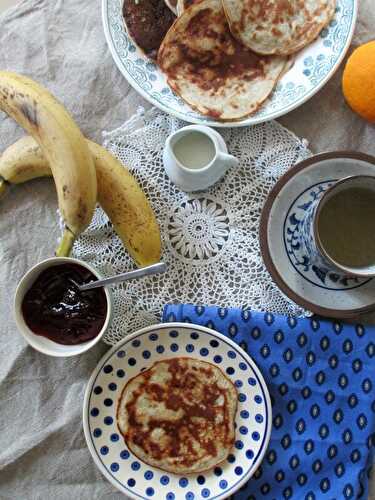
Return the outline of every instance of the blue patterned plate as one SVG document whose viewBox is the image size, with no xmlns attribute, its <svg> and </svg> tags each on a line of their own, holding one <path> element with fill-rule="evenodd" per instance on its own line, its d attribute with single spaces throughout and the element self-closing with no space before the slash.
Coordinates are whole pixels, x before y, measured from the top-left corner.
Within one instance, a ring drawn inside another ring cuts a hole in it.
<svg viewBox="0 0 375 500">
<path fill-rule="evenodd" d="M 335 16 L 328 28 L 323 30 L 317 40 L 298 54 L 294 65 L 280 80 L 272 96 L 256 114 L 239 122 L 217 122 L 194 111 L 171 91 L 163 74 L 155 64 L 151 62 L 133 42 L 126 32 L 122 16 L 122 6 L 123 0 L 102 0 L 102 12 L 105 35 L 111 52 L 117 66 L 128 81 L 140 94 L 154 105 L 168 113 L 188 122 L 220 127 L 246 126 L 267 121 L 282 116 L 301 105 L 319 91 L 322 87 L 334 74 L 344 57 L 350 44 L 354 31 L 358 6 L 358 0 L 337 0 L 337 7 Z"/>
<path fill-rule="evenodd" d="M 151 326 L 130 335 L 113 347 L 101 360 L 91 377 L 86 390 L 83 411 L 84 432 L 89 449 L 98 468 L 113 485 L 129 497 L 135 499 L 180 500 L 209 499 L 224 499 L 234 493 L 254 474 L 265 453 L 270 437 L 272 419 L 269 393 L 260 371 L 250 357 L 235 343 L 223 335 L 204 327 L 180 323 L 170 323 Z M 177 356 L 186 356 L 210 362 L 220 367 L 235 384 L 238 390 L 238 407 L 236 417 L 236 438 L 235 445 L 226 462 L 211 470 L 200 474 L 190 474 L 185 477 L 165 472 L 141 462 L 126 446 L 116 424 L 116 407 L 122 389 L 129 379 L 150 366 L 156 361 Z"/>
</svg>

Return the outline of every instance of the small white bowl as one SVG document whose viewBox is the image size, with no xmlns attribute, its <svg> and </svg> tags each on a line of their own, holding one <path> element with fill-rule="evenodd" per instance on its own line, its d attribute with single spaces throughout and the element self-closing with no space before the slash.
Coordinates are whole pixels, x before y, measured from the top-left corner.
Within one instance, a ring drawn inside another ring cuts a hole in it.
<svg viewBox="0 0 375 500">
<path fill-rule="evenodd" d="M 68 357 L 80 354 L 87 351 L 95 345 L 101 338 L 109 325 L 112 312 L 112 300 L 110 292 L 107 288 L 104 288 L 107 301 L 107 313 L 105 322 L 101 330 L 97 336 L 91 340 L 75 345 L 65 345 L 57 343 L 43 336 L 37 335 L 28 327 L 24 319 L 22 311 L 22 304 L 24 296 L 41 272 L 50 267 L 65 263 L 74 263 L 83 266 L 93 273 L 99 279 L 103 278 L 96 270 L 86 263 L 74 258 L 54 257 L 45 260 L 32 267 L 23 277 L 19 283 L 16 290 L 14 304 L 14 309 L 15 319 L 18 329 L 28 343 L 35 349 L 44 354 L 57 357 Z"/>
</svg>

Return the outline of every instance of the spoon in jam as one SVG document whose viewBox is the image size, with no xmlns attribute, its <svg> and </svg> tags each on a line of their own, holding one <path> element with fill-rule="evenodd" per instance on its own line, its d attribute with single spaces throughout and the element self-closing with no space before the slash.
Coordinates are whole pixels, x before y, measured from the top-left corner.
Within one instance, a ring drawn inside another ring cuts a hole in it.
<svg viewBox="0 0 375 500">
<path fill-rule="evenodd" d="M 84 291 L 96 288 L 103 287 L 114 284 L 133 279 L 137 279 L 145 276 L 162 273 L 166 271 L 167 267 L 165 263 L 161 262 L 155 264 L 131 271 L 124 273 L 111 277 L 98 280 L 87 284 L 81 285 L 74 283 L 80 291 Z"/>
</svg>

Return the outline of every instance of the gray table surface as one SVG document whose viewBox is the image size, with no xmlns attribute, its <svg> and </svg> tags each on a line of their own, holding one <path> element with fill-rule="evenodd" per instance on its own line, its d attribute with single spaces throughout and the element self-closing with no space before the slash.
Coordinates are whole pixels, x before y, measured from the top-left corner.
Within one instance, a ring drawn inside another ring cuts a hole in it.
<svg viewBox="0 0 375 500">
<path fill-rule="evenodd" d="M 0 316 L 1 320 L 0 369 L 0 499 L 58 500 L 71 498 L 92 499 L 96 498 L 115 499 L 124 498 L 100 474 L 94 465 L 85 444 L 82 427 L 81 412 L 84 389 L 89 376 L 108 346 L 101 344 L 85 355 L 71 359 L 50 359 L 28 347 L 17 331 L 12 316 L 12 302 L 16 284 L 29 267 L 52 254 L 58 234 L 55 193 L 51 181 L 43 180 L 17 187 L 1 203 L 0 232 Z M 88 137 L 101 141 L 101 131 L 117 127 L 135 111 L 139 104 L 149 106 L 129 85 L 116 68 L 106 45 L 102 28 L 100 0 L 25 0 L 0 15 L 0 68 L 23 72 L 43 83 L 64 102 Z M 342 67 L 325 88 L 307 103 L 279 121 L 300 136 L 307 138 L 313 151 L 318 152 L 339 149 L 352 149 L 375 155 L 375 130 L 351 112 L 345 104 L 340 87 Z M 361 0 L 359 17 L 353 47 L 375 37 L 375 9 L 373 0 Z M 23 134 L 12 120 L 0 114 L 0 151 Z M 0 0 L 0 9 L 17 0 Z"/>
</svg>

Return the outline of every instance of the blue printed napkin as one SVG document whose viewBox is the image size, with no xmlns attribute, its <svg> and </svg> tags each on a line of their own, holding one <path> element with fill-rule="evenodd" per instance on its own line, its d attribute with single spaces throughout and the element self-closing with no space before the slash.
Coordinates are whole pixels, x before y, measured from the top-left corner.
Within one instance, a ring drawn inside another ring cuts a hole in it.
<svg viewBox="0 0 375 500">
<path fill-rule="evenodd" d="M 299 319 L 278 315 L 232 309 L 186 305 L 167 305 L 164 309 L 162 320 L 194 323 L 212 328 L 233 339 L 252 357 L 261 370 L 269 388 L 273 407 L 273 426 L 269 447 L 262 464 L 250 481 L 233 497 L 237 500 L 281 500 L 285 499 L 314 500 L 368 499 L 368 479 L 373 458 L 375 421 L 375 328 L 345 324 L 319 319 Z"/>
</svg>

